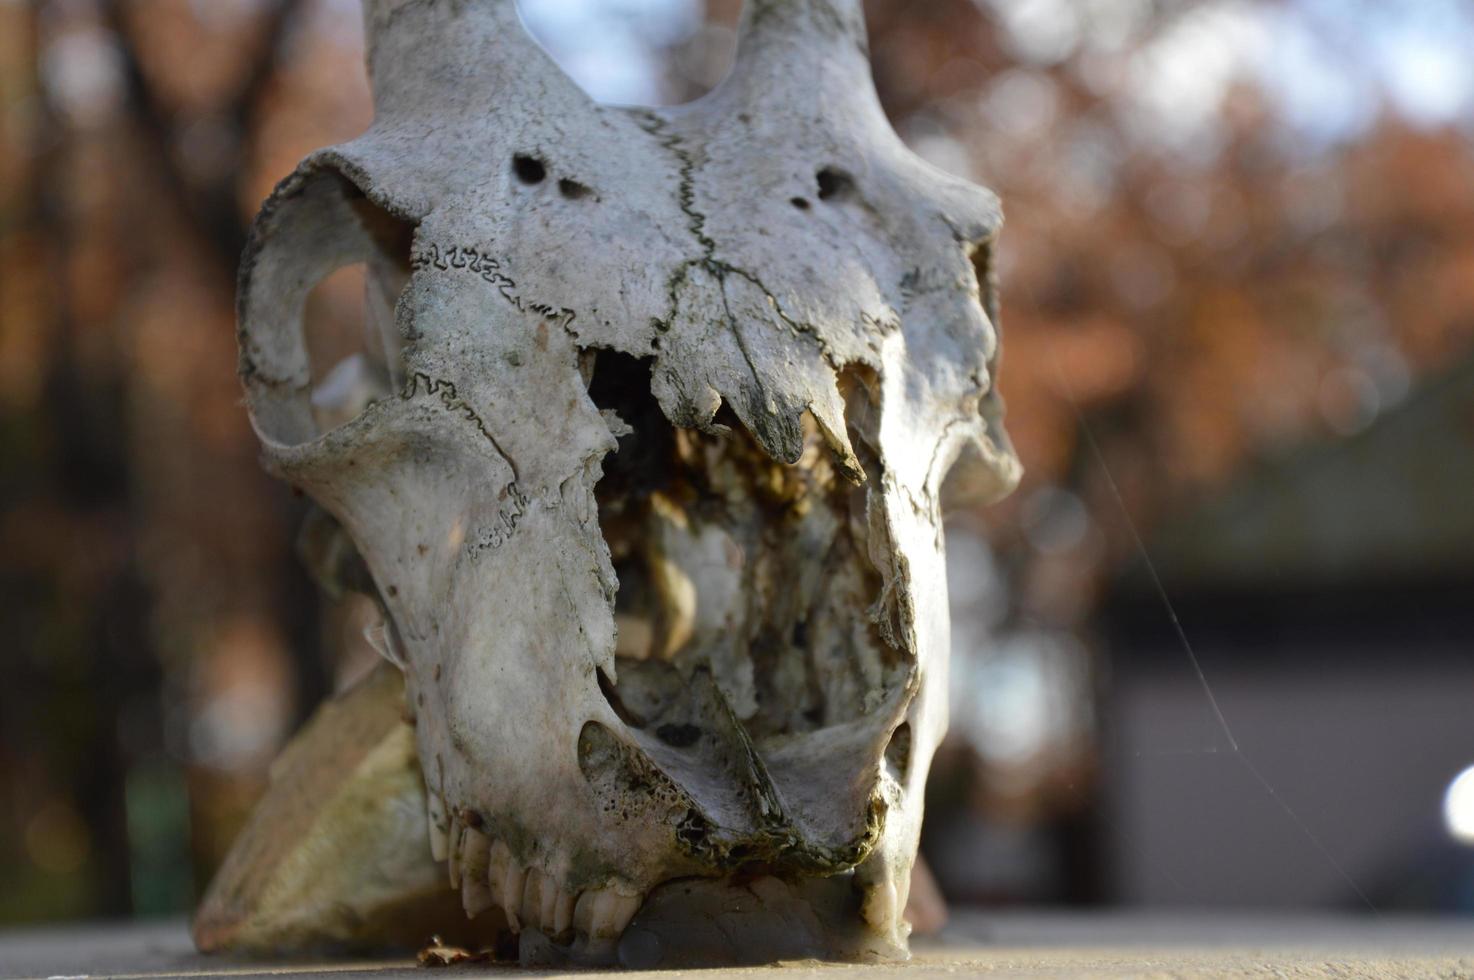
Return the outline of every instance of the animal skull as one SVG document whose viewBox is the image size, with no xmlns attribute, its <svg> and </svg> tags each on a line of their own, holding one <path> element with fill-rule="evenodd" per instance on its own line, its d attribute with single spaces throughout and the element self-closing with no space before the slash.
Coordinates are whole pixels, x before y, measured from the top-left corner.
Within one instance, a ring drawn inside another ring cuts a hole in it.
<svg viewBox="0 0 1474 980">
<path fill-rule="evenodd" d="M 310 155 L 264 206 L 242 267 L 239 307 L 242 381 L 268 466 L 334 515 L 362 557 L 386 617 L 380 647 L 401 669 L 429 806 L 430 844 L 471 915 L 499 908 L 510 926 L 587 961 L 604 961 L 649 894 L 671 879 L 848 878 L 857 916 L 882 948 L 905 949 L 901 915 L 918 841 L 925 776 L 946 722 L 948 623 L 939 500 L 942 479 L 964 453 L 981 464 L 978 493 L 1001 497 L 1019 477 L 994 388 L 997 347 L 987 255 L 1002 218 L 995 197 L 915 158 L 887 125 L 871 83 L 859 0 L 748 0 L 734 72 L 714 93 L 686 106 L 640 109 L 595 105 L 523 33 L 512 0 L 368 0 L 365 9 L 377 119 L 360 139 Z M 300 322 L 307 291 L 336 267 L 366 263 L 379 385 L 366 399 L 344 398 L 341 376 L 314 389 Z"/>
</svg>

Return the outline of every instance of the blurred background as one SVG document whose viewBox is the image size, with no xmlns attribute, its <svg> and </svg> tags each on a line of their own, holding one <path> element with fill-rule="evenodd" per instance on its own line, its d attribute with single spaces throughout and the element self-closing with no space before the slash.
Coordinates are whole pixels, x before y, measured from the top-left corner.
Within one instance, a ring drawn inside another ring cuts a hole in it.
<svg viewBox="0 0 1474 980">
<path fill-rule="evenodd" d="M 1474 0 L 868 0 L 875 73 L 882 100 L 905 141 L 939 167 L 993 186 L 1009 215 L 1000 250 L 1008 424 L 1028 473 L 1014 497 L 989 511 L 952 513 L 947 538 L 954 619 L 953 726 L 931 781 L 924 849 L 945 893 L 957 903 L 1474 910 Z M 233 270 L 260 200 L 310 149 L 356 136 L 371 120 L 355 0 L 0 0 L 0 879 L 0 923 L 186 911 L 261 791 L 272 756 L 321 698 L 360 675 L 375 655 L 361 637 L 369 610 L 321 601 L 293 554 L 305 503 L 261 473 L 234 372 Z M 731 60 L 739 0 L 520 0 L 526 24 L 583 87 L 607 102 L 679 103 L 715 85 Z M 363 299 L 350 270 L 327 279 L 310 300 L 320 354 L 352 343 Z"/>
</svg>

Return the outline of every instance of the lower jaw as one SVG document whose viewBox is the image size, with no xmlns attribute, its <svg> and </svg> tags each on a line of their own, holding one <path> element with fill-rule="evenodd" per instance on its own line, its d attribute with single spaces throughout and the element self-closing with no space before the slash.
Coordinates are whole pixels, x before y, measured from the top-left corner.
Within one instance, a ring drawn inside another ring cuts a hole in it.
<svg viewBox="0 0 1474 980">
<path fill-rule="evenodd" d="M 889 775 L 880 774 L 878 783 L 858 778 L 848 806 L 824 794 L 835 806 L 831 813 L 854 811 L 864 816 L 821 833 L 803 813 L 789 813 L 780 803 L 768 824 L 740 828 L 696 818 L 698 810 L 688 810 L 688 838 L 672 845 L 664 880 L 658 870 L 638 891 L 619 873 L 582 888 L 564 876 L 518 859 L 514 839 L 500 840 L 501 823 L 480 819 L 473 811 L 449 807 L 433 794 L 427 798 L 430 851 L 444 866 L 468 917 L 528 965 L 675 967 L 771 962 L 796 957 L 853 962 L 904 957 L 904 936 L 898 936 L 896 901 L 876 902 L 875 885 L 854 870 L 875 860 L 885 834 L 887 786 L 899 789 Z M 772 785 L 791 786 L 796 776 L 776 757 Z M 881 742 L 890 735 L 884 723 L 868 741 Z M 903 705 L 896 702 L 886 714 L 899 719 Z M 875 760 L 880 745 L 861 753 Z"/>
<path fill-rule="evenodd" d="M 818 846 L 779 811 L 781 821 L 744 833 L 703 822 L 700 847 L 686 841 L 671 866 L 688 868 L 640 892 L 615 882 L 580 890 L 569 887 L 562 877 L 522 864 L 490 825 L 468 810 L 452 811 L 432 793 L 427 804 L 432 856 L 445 863 L 452 888 L 458 888 L 466 916 L 487 927 L 505 953 L 514 945 L 524 965 L 622 965 L 641 968 L 755 964 L 799 957 L 856 962 L 906 956 L 895 896 L 887 903 L 873 892 L 893 885 L 888 881 L 863 885 L 855 867 L 868 861 L 884 836 L 884 792 L 875 788 L 854 797 L 868 815 L 858 830 L 830 836 L 845 841 L 838 846 Z"/>
<path fill-rule="evenodd" d="M 434 933 L 459 946 L 538 964 L 664 966 L 746 964 L 804 957 L 856 961 L 905 956 L 898 915 L 905 898 L 904 879 L 888 881 L 874 853 L 859 870 L 821 877 L 754 868 L 699 878 L 671 876 L 638 895 L 604 887 L 565 896 L 540 874 L 496 864 L 510 855 L 487 835 L 456 827 L 439 798 L 427 795 L 411 726 L 404 722 L 404 683 L 399 670 L 382 663 L 367 679 L 322 708 L 282 754 L 267 795 L 256 808 L 204 898 L 191 925 L 196 944 L 204 951 L 287 953 L 335 950 L 384 951 L 418 947 Z M 461 889 L 454 891 L 445 883 L 452 827 L 460 847 L 455 863 Z M 500 903 L 516 890 L 515 922 Z"/>
<path fill-rule="evenodd" d="M 684 969 L 753 965 L 804 959 L 862 962 L 905 959 L 907 951 L 890 937 L 868 927 L 860 914 L 862 901 L 851 872 L 826 878 L 802 878 L 790 882 L 773 876 L 670 880 L 652 890 L 616 941 L 571 946 L 551 941 L 540 933 L 524 933 L 519 943 L 519 959 L 528 966 L 593 965 L 617 964 L 629 969 Z"/>
<path fill-rule="evenodd" d="M 828 876 L 782 876 L 746 871 L 711 877 L 679 877 L 662 882 L 641 896 L 612 885 L 571 894 L 537 870 L 518 867 L 507 846 L 453 820 L 450 833 L 431 832 L 436 859 L 448 862 L 452 886 L 459 888 L 467 918 L 482 920 L 477 931 L 505 957 L 513 955 L 526 967 L 601 967 L 617 965 L 634 969 L 668 969 L 752 965 L 796 959 L 866 962 L 905 959 L 908 954 L 892 908 L 885 911 L 886 922 L 867 922 L 868 904 L 852 870 Z"/>
</svg>

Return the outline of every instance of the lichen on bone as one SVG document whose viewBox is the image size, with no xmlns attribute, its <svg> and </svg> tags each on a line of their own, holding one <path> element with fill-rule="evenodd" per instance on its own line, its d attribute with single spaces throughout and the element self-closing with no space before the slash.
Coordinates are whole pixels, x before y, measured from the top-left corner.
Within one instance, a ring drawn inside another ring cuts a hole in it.
<svg viewBox="0 0 1474 980">
<path fill-rule="evenodd" d="M 965 454 L 986 477 L 970 481 L 986 497 L 1004 494 L 1019 477 L 994 387 L 998 349 L 987 257 L 1002 218 L 993 194 L 933 169 L 908 151 L 887 124 L 871 84 L 859 0 L 748 0 L 734 72 L 715 92 L 687 106 L 631 109 L 594 104 L 523 34 L 512 0 L 368 0 L 365 9 L 376 120 L 361 138 L 310 155 L 264 205 L 241 268 L 240 371 L 268 467 L 323 508 L 384 615 L 377 644 L 401 670 L 427 812 L 425 860 L 440 861 L 465 910 L 521 937 L 524 958 L 608 963 L 632 919 L 651 935 L 678 927 L 672 882 L 708 881 L 702 896 L 743 881 L 774 879 L 769 910 L 808 900 L 825 906 L 812 922 L 853 921 L 869 940 L 836 944 L 834 956 L 904 951 L 904 907 L 930 759 L 945 727 L 948 638 L 939 497 L 945 474 Z M 369 272 L 369 357 L 314 386 L 300 319 L 306 293 L 333 269 L 362 261 Z"/>
</svg>

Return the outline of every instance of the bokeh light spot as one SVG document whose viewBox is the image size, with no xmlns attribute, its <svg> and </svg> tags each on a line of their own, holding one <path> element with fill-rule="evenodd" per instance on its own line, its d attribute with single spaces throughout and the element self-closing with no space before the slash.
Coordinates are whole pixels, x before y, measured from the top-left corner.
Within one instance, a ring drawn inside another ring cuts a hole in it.
<svg viewBox="0 0 1474 980">
<path fill-rule="evenodd" d="M 1446 791 L 1443 806 L 1445 825 L 1449 834 L 1459 843 L 1474 846 L 1474 765 L 1464 770 L 1451 782 Z"/>
</svg>

